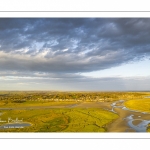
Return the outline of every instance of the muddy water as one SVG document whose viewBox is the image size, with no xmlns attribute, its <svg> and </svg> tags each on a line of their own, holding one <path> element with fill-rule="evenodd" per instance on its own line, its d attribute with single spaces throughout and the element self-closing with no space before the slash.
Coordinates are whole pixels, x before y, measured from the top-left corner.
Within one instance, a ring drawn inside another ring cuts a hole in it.
<svg viewBox="0 0 150 150">
<path fill-rule="evenodd" d="M 150 114 L 146 113 L 147 112 L 142 112 L 131 110 L 125 107 L 124 104 L 124 100 L 121 100 L 114 102 L 110 104 L 109 102 L 91 102 L 93 103 L 87 102 L 81 103 L 77 105 L 73 105 L 70 107 L 87 108 L 101 108 L 110 111 L 119 115 L 119 118 L 112 123 L 108 125 L 107 126 L 107 131 L 110 132 L 146 132 L 147 126 L 150 122 Z"/>
<path fill-rule="evenodd" d="M 145 112 L 142 112 L 131 110 L 125 107 L 123 103 L 124 103 L 124 100 L 120 100 L 120 101 L 115 102 L 111 104 L 111 109 L 106 109 L 108 110 L 118 114 L 119 116 L 119 118 L 111 124 L 107 126 L 108 130 L 108 132 L 146 132 L 147 126 L 150 122 L 150 114 Z"/>
</svg>

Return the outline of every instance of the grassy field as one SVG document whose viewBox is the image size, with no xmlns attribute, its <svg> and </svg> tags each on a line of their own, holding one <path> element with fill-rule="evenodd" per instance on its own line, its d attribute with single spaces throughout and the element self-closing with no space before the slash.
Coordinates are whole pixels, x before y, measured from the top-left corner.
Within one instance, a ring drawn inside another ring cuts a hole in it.
<svg viewBox="0 0 150 150">
<path fill-rule="evenodd" d="M 130 109 L 139 111 L 143 112 L 147 112 L 150 113 L 150 98 L 147 98 L 143 99 L 139 99 L 131 100 L 127 101 L 124 103 L 126 107 Z M 150 132 L 150 125 L 147 129 L 147 132 Z"/>
<path fill-rule="evenodd" d="M 117 114 L 101 109 L 103 107 L 97 106 L 104 102 L 108 102 L 108 105 L 114 101 L 122 99 L 127 100 L 125 104 L 128 108 L 141 111 L 150 112 L 150 98 L 144 98 L 145 96 L 149 96 L 150 92 L 63 92 L 33 91 L 0 91 L 0 109 L 1 107 L 0 114 L 1 114 L 0 119 L 3 120 L 7 120 L 9 116 L 13 119 L 17 118 L 19 119 L 23 118 L 23 121 L 31 124 L 31 126 L 26 127 L 22 128 L 8 129 L 10 128 L 4 129 L 0 129 L 0 132 L 107 132 L 106 126 L 112 122 L 119 117 Z M 71 106 L 75 104 L 80 104 L 73 108 Z M 4 125 L 4 122 L 0 121 L 0 125 Z"/>
<path fill-rule="evenodd" d="M 150 126 L 147 127 L 147 132 L 150 132 Z"/>
<path fill-rule="evenodd" d="M 150 98 L 147 98 L 143 99 L 139 99 L 129 100 L 124 103 L 126 107 L 133 110 L 137 110 L 143 112 L 150 112 Z"/>
<path fill-rule="evenodd" d="M 105 125 L 113 121 L 113 120 L 118 118 L 118 115 L 115 114 L 101 109 L 95 108 L 87 108 L 89 109 L 83 108 L 75 108 L 69 109 L 71 108 L 55 109 L 57 108 L 53 109 L 49 109 L 31 110 L 12 110 L 2 111 L 0 112 L 4 114 L 0 117 L 4 120 L 7 120 L 8 117 L 21 119 L 22 117 L 25 123 L 26 122 L 31 123 L 31 126 L 23 128 L 13 129 L 0 129 L 0 132 L 104 132 L 108 130 L 105 127 Z"/>
</svg>

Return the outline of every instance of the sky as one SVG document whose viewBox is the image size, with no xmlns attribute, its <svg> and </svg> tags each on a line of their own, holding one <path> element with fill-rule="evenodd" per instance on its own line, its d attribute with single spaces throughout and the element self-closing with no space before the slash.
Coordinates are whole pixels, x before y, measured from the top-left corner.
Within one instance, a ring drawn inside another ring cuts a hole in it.
<svg viewBox="0 0 150 150">
<path fill-rule="evenodd" d="M 150 91 L 150 18 L 0 18 L 0 90 L 45 90 L 68 91 Z"/>
</svg>

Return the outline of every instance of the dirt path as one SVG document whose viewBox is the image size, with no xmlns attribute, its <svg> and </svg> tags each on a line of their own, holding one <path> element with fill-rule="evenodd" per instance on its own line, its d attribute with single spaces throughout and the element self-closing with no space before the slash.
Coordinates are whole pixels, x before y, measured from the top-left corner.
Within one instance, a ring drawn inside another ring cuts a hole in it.
<svg viewBox="0 0 150 150">
<path fill-rule="evenodd" d="M 64 105 L 56 105 L 50 106 L 52 105 L 46 106 L 29 106 L 21 107 L 23 106 L 17 107 L 6 107 L 0 108 L 0 110 L 14 110 L 27 109 L 25 110 L 34 109 L 45 109 L 58 108 L 68 108 L 79 107 L 77 106 L 82 104 L 80 103 L 76 103 L 78 104 L 74 104 L 66 105 L 68 104 Z"/>
</svg>

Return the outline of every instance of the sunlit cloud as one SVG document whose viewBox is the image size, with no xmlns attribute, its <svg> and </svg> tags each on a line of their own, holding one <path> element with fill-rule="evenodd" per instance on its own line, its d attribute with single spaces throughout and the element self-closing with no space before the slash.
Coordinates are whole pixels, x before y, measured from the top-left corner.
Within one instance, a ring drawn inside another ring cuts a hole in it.
<svg viewBox="0 0 150 150">
<path fill-rule="evenodd" d="M 50 90 L 54 89 L 71 90 L 149 90 L 150 76 L 149 64 L 150 62 L 150 18 L 0 18 L 0 80 L 1 82 L 0 89 L 28 89 L 45 89 Z"/>
</svg>

